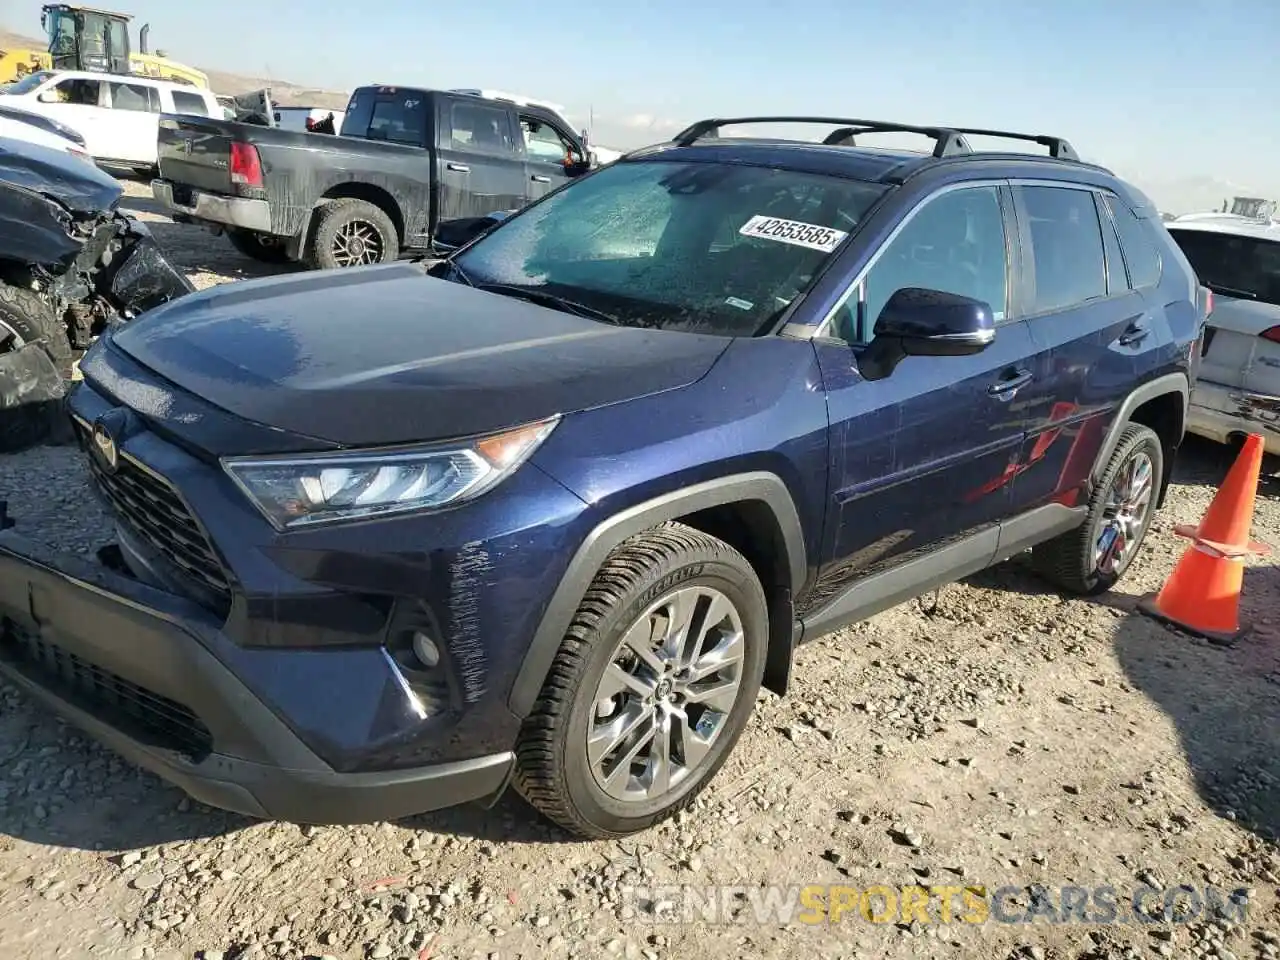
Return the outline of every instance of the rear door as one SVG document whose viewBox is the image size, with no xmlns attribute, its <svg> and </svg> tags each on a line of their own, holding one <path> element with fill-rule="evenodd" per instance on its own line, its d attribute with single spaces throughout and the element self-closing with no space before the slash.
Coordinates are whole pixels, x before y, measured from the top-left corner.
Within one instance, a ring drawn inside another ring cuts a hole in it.
<svg viewBox="0 0 1280 960">
<path fill-rule="evenodd" d="M 1230 388 L 1235 392 L 1280 397 L 1280 239 L 1168 225 L 1170 233 L 1186 255 L 1201 281 L 1214 291 L 1214 307 L 1206 331 L 1199 374 L 1200 380 Z M 1259 233 L 1273 228 L 1258 228 Z"/>
<path fill-rule="evenodd" d="M 516 209 L 524 205 L 526 198 L 526 167 L 515 111 L 507 106 L 472 96 L 438 97 L 438 145 L 437 167 L 439 205 L 436 221 L 485 216 L 490 213 Z"/>
<path fill-rule="evenodd" d="M 162 109 L 159 91 L 154 86 L 140 82 L 107 81 L 107 105 L 109 112 L 99 124 L 112 147 L 107 157 L 142 165 L 155 165 L 157 158 L 157 141 L 159 118 Z"/>
<path fill-rule="evenodd" d="M 570 136 L 555 125 L 540 116 L 522 113 L 518 117 L 527 171 L 525 199 L 530 202 L 543 196 L 567 182 L 575 165 L 583 163 L 585 158 Z"/>
<path fill-rule="evenodd" d="M 1054 502 L 1067 506 L 1080 505 L 1090 472 L 1117 408 L 1133 385 L 1138 355 L 1172 341 L 1167 324 L 1130 280 L 1111 219 L 1101 196 L 1087 187 L 1074 184 L 1014 184 L 1013 191 L 1019 226 L 1022 270 L 1021 299 L 1036 351 L 1031 367 L 1033 379 L 1021 398 L 1029 435 L 1013 481 L 1013 509 L 1018 512 Z"/>
</svg>

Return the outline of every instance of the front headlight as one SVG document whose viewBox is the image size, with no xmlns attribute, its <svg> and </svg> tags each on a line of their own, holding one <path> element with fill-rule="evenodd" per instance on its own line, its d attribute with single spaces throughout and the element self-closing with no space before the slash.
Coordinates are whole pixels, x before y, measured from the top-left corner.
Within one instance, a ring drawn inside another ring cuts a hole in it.
<svg viewBox="0 0 1280 960">
<path fill-rule="evenodd" d="M 268 520 L 279 530 L 326 522 L 383 516 L 390 514 L 443 507 L 478 497 L 515 471 L 549 435 L 559 419 L 555 417 L 488 436 L 425 448 L 328 454 L 282 458 L 225 458 L 223 468 Z"/>
</svg>

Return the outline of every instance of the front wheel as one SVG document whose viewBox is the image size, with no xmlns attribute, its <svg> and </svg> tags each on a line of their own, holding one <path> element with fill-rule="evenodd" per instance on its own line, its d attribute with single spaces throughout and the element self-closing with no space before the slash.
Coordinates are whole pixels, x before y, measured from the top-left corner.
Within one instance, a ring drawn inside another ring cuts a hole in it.
<svg viewBox="0 0 1280 960">
<path fill-rule="evenodd" d="M 728 544 L 689 527 L 672 522 L 633 537 L 618 548 L 598 571 L 561 645 L 534 710 L 525 723 L 517 747 L 516 787 L 535 808 L 565 829 L 587 838 L 620 837 L 648 828 L 685 807 L 712 778 L 736 742 L 752 710 L 761 683 L 768 637 L 768 614 L 763 590 L 749 562 Z"/>
<path fill-rule="evenodd" d="M 1090 502 L 1086 521 L 1083 525 L 1034 548 L 1032 552 L 1033 565 L 1049 580 L 1065 590 L 1083 595 L 1095 595 L 1110 589 L 1123 575 L 1138 554 L 1154 515 L 1164 468 L 1162 443 L 1156 433 L 1142 424 L 1130 424 L 1124 430 Z"/>
</svg>

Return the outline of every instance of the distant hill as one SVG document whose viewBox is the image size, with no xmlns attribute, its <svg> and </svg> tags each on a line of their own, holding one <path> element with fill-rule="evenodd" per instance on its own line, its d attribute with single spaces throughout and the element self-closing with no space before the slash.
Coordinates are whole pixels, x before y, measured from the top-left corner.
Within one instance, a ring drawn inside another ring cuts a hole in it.
<svg viewBox="0 0 1280 960">
<path fill-rule="evenodd" d="M 208 75 L 211 87 L 216 94 L 234 95 L 245 93 L 267 87 L 271 88 L 274 101 L 282 105 L 301 105 L 321 107 L 338 110 L 345 109 L 350 92 L 326 90 L 306 87 L 280 80 L 210 69 L 197 64 L 190 64 L 202 70 Z M 44 49 L 47 42 L 0 28 L 0 50 L 23 49 Z"/>
</svg>

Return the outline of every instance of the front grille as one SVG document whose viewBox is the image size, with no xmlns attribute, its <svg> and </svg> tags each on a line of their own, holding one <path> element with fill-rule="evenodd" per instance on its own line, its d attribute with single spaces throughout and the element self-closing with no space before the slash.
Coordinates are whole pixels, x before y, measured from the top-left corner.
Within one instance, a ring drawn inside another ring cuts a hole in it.
<svg viewBox="0 0 1280 960">
<path fill-rule="evenodd" d="M 157 474 L 122 453 L 115 473 L 107 473 L 92 454 L 87 458 L 96 483 L 116 514 L 132 531 L 182 573 L 229 606 L 231 593 L 228 577 L 204 531 L 171 485 Z M 77 420 L 77 425 L 87 441 L 89 430 Z"/>
<path fill-rule="evenodd" d="M 212 735 L 205 725 L 189 708 L 90 663 L 82 658 L 17 627 L 11 620 L 0 621 L 0 656 L 13 663 L 24 674 L 87 712 L 145 744 L 183 754 L 194 762 L 200 762 L 212 752 Z"/>
</svg>

